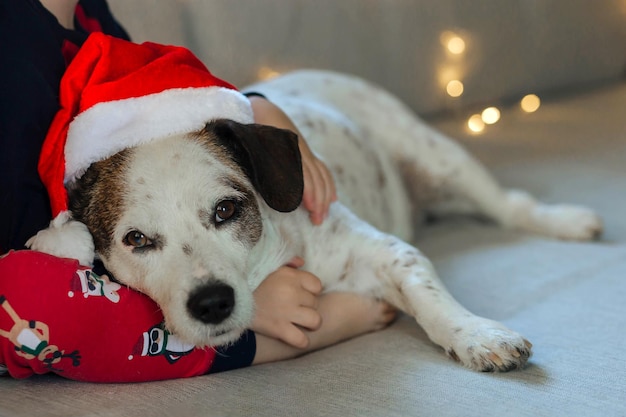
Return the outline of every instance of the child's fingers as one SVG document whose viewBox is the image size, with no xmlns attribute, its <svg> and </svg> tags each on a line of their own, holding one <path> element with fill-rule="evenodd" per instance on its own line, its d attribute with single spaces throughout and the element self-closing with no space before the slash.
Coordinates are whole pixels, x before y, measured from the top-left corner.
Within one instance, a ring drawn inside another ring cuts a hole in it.
<svg viewBox="0 0 626 417">
<path fill-rule="evenodd" d="M 302 288 L 312 294 L 316 296 L 322 292 L 323 286 L 321 280 L 313 274 L 303 271 L 298 271 L 300 274 L 300 283 Z"/>
<path fill-rule="evenodd" d="M 297 295 L 296 293 L 296 298 L 295 303 L 297 303 L 297 307 L 301 307 L 315 309 L 317 308 L 319 295 L 311 292 L 307 290 L 301 289 Z"/>
<path fill-rule="evenodd" d="M 320 198 L 320 205 L 318 209 L 322 214 L 324 220 L 327 217 L 330 204 L 337 199 L 336 192 L 335 184 L 332 175 L 326 166 L 320 161 L 318 161 L 319 174 L 321 178 L 323 185 L 323 194 Z"/>
<path fill-rule="evenodd" d="M 383 300 L 377 300 L 376 302 L 380 311 L 380 315 L 379 322 L 380 328 L 384 328 L 396 319 L 398 315 L 398 311 L 396 307 Z"/>
<path fill-rule="evenodd" d="M 311 330 L 318 330 L 322 323 L 322 318 L 320 314 L 315 309 L 311 308 L 306 308 L 302 307 L 293 312 L 292 323 L 303 328 Z"/>
<path fill-rule="evenodd" d="M 304 183 L 303 204 L 306 210 L 310 212 L 310 216 L 313 223 L 317 225 L 321 223 L 320 219 L 322 213 L 319 212 L 317 201 L 321 190 L 324 186 L 320 184 L 320 180 L 309 164 L 303 166 Z"/>
<path fill-rule="evenodd" d="M 308 347 L 309 343 L 309 339 L 304 331 L 293 325 L 290 325 L 289 328 L 283 330 L 280 334 L 279 339 L 285 343 L 299 349 L 304 349 Z"/>
<path fill-rule="evenodd" d="M 300 280 L 300 284 L 303 289 L 307 291 L 307 293 L 316 296 L 320 294 L 323 288 L 321 281 L 318 277 L 308 272 L 299 270 L 305 263 L 304 259 L 300 257 L 296 256 L 290 260 L 287 266 L 296 270 L 290 272 Z M 304 301 L 300 304 L 310 306 L 314 306 L 314 303 Z"/>
<path fill-rule="evenodd" d="M 300 147 L 301 151 L 304 180 L 303 206 L 310 212 L 310 217 L 312 222 L 317 225 L 321 224 L 327 215 L 330 203 L 336 200 L 336 190 L 334 180 L 327 166 L 312 153 L 304 140 L 300 140 Z"/>
<path fill-rule="evenodd" d="M 304 267 L 304 259 L 300 257 L 296 256 L 290 260 L 287 264 L 286 266 L 297 269 L 302 267 L 303 265 Z"/>
<path fill-rule="evenodd" d="M 336 199 L 336 194 L 335 185 L 331 173 L 321 161 L 316 160 L 310 165 L 308 165 L 305 171 L 305 192 L 303 198 L 304 207 L 310 212 L 310 217 L 312 222 L 317 225 L 321 224 L 327 216 L 329 204 Z"/>
</svg>

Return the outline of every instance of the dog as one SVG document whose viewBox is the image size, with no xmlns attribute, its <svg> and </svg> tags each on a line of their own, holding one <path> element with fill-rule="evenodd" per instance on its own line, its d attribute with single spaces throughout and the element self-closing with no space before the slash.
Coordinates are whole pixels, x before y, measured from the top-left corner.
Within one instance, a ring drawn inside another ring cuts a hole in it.
<svg viewBox="0 0 626 417">
<path fill-rule="evenodd" d="M 197 347 L 232 343 L 252 321 L 254 310 L 253 291 L 264 278 L 297 255 L 307 260 L 304 268 L 320 278 L 326 291 L 348 291 L 383 299 L 415 318 L 432 342 L 442 347 L 447 355 L 467 367 L 479 371 L 506 371 L 524 367 L 531 354 L 531 342 L 499 323 L 470 313 L 447 292 L 430 261 L 410 243 L 423 217 L 455 214 L 480 215 L 506 227 L 567 240 L 595 239 L 602 230 L 601 220 L 591 209 L 570 205 L 545 205 L 523 191 L 502 189 L 484 167 L 453 141 L 429 127 L 391 94 L 357 77 L 315 70 L 290 73 L 248 88 L 263 94 L 288 114 L 314 151 L 334 174 L 339 197 L 323 224 L 314 227 L 301 203 L 303 187 L 302 167 L 295 133 L 271 127 L 224 120 L 209 120 L 203 130 L 191 134 L 177 135 L 124 150 L 91 166 L 69 191 L 72 218 L 88 226 L 99 257 L 119 281 L 150 296 L 162 309 L 167 330 Z"/>
</svg>

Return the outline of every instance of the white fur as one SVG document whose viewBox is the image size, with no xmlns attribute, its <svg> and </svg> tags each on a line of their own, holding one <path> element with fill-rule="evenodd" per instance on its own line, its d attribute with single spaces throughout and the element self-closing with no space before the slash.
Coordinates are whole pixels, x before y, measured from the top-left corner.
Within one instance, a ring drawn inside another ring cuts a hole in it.
<svg viewBox="0 0 626 417">
<path fill-rule="evenodd" d="M 92 266 L 95 254 L 93 239 L 88 229 L 83 223 L 73 220 L 69 211 L 64 211 L 51 221 L 48 228 L 40 231 L 26 242 L 26 246 L 33 250 L 48 253 L 60 257 L 77 259 L 81 265 Z"/>
<path fill-rule="evenodd" d="M 127 196 L 124 211 L 115 227 L 112 249 L 102 259 L 118 280 L 150 295 L 162 307 L 168 329 L 184 340 L 199 345 L 213 345 L 231 342 L 250 324 L 253 312 L 252 290 L 269 274 L 297 254 L 306 260 L 305 268 L 321 278 L 327 291 L 352 291 L 386 299 L 417 319 L 433 342 L 443 347 L 448 355 L 475 370 L 506 370 L 522 367 L 530 355 L 530 342 L 497 322 L 472 315 L 447 292 L 429 260 L 407 242 L 413 237 L 416 211 L 421 210 L 436 215 L 459 212 L 484 215 L 503 225 L 563 238 L 589 239 L 601 229 L 599 218 L 589 210 L 574 207 L 550 208 L 526 196 L 501 189 L 482 166 L 451 140 L 429 128 L 389 94 L 355 78 L 324 72 L 300 72 L 252 87 L 282 107 L 295 122 L 312 147 L 335 174 L 341 202 L 331 205 L 329 217 L 320 227 L 312 225 L 303 207 L 291 213 L 276 213 L 256 196 L 263 232 L 257 243 L 246 240 L 251 229 L 238 229 L 236 221 L 227 227 L 204 226 L 197 213 L 215 206 L 220 200 L 239 196 L 244 191 L 231 187 L 221 179 L 230 177 L 251 188 L 243 173 L 182 134 L 146 144 L 134 149 L 124 177 Z M 193 290 L 216 280 L 229 284 L 235 291 L 236 305 L 232 315 L 217 325 L 208 325 L 192 318 L 185 304 Z M 159 236 L 163 243 L 156 251 L 136 252 L 122 242 L 129 230 L 140 230 L 148 236 Z M 399 166 L 415 174 L 407 180 Z M 405 185 L 417 192 L 412 198 Z M 420 207 L 410 207 L 417 201 Z"/>
</svg>

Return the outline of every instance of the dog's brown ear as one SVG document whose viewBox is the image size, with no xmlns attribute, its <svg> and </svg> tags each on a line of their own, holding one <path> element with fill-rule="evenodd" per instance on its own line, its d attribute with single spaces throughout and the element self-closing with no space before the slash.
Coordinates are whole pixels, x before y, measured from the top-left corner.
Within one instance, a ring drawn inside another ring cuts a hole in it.
<svg viewBox="0 0 626 417">
<path fill-rule="evenodd" d="M 217 120 L 207 124 L 205 131 L 210 132 L 220 145 L 228 151 L 236 163 L 240 165 L 256 189 L 270 207 L 281 212 L 289 212 L 294 210 L 301 204 L 304 184 L 301 157 L 298 145 L 297 135 L 291 131 L 258 124 L 242 124 L 228 120 Z"/>
</svg>

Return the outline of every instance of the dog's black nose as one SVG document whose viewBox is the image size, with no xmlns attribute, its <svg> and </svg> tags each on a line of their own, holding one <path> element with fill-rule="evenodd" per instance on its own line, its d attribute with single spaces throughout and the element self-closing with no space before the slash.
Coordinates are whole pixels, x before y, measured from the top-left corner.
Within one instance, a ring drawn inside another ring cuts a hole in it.
<svg viewBox="0 0 626 417">
<path fill-rule="evenodd" d="M 218 324 L 230 316 L 234 308 L 235 304 L 234 292 L 233 288 L 225 284 L 217 282 L 200 288 L 191 295 L 187 303 L 187 307 L 193 317 L 207 324 Z"/>
</svg>

